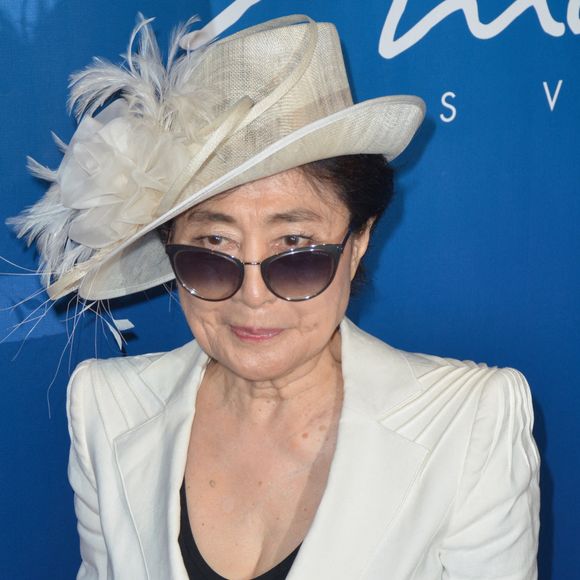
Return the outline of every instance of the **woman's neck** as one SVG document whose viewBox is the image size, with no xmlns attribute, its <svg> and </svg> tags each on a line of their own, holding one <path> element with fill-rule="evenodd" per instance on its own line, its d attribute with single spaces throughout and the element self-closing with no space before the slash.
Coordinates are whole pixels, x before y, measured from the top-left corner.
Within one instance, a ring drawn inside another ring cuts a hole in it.
<svg viewBox="0 0 580 580">
<path fill-rule="evenodd" d="M 272 424 L 289 423 L 293 425 L 308 423 L 332 411 L 342 402 L 341 340 L 338 330 L 325 349 L 296 369 L 284 376 L 265 381 L 250 381 L 233 373 L 215 361 L 208 367 L 204 381 L 206 388 L 205 393 L 199 393 L 205 398 L 205 403 L 231 415 L 232 419 L 250 425 L 267 427 Z"/>
</svg>

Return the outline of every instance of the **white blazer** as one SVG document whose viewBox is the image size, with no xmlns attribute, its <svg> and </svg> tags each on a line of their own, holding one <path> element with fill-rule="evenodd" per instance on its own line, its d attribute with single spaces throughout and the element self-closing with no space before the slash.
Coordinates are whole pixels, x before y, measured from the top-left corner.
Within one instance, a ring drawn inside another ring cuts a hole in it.
<svg viewBox="0 0 580 580">
<path fill-rule="evenodd" d="M 368 335 L 345 319 L 341 325 L 344 402 L 339 423 L 337 443 L 324 496 L 289 574 L 288 580 L 393 580 L 486 579 L 519 580 L 536 578 L 536 556 L 539 523 L 538 454 L 531 433 L 533 418 L 529 389 L 518 371 L 399 351 Z M 74 492 L 82 561 L 78 579 L 159 580 L 187 580 L 178 542 L 180 522 L 180 491 L 198 387 L 209 358 L 194 341 L 169 353 L 84 362 L 74 372 L 68 391 L 68 412 L 71 441 L 69 476 Z"/>
</svg>

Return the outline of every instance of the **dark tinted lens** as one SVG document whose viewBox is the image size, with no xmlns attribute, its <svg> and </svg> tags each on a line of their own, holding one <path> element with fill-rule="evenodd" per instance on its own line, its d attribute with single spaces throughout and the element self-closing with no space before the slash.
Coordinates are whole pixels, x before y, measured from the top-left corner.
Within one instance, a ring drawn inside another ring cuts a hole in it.
<svg viewBox="0 0 580 580">
<path fill-rule="evenodd" d="M 225 256 L 198 249 L 177 251 L 174 260 L 174 264 L 177 276 L 185 287 L 199 297 L 211 300 L 222 300 L 231 296 L 239 289 L 243 272 L 234 261 Z"/>
<path fill-rule="evenodd" d="M 284 255 L 269 262 L 267 269 L 267 282 L 271 290 L 278 296 L 289 299 L 299 299 L 314 296 L 326 288 L 332 279 L 335 269 L 335 261 L 331 255 L 318 251 L 307 251 Z"/>
</svg>

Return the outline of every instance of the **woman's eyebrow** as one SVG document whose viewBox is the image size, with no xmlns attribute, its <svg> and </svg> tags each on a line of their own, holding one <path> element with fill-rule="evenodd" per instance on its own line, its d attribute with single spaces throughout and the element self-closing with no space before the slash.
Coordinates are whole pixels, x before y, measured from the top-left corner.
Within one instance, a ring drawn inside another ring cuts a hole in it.
<svg viewBox="0 0 580 580">
<path fill-rule="evenodd" d="M 312 222 L 321 222 L 323 218 L 321 215 L 314 211 L 305 208 L 302 208 L 276 213 L 270 216 L 266 220 L 268 224 L 283 223 Z"/>
<path fill-rule="evenodd" d="M 321 222 L 323 218 L 320 214 L 312 210 L 304 208 L 299 208 L 281 212 L 277 212 L 267 217 L 265 221 L 268 225 L 283 223 L 314 222 Z M 236 224 L 237 220 L 231 215 L 219 212 L 209 210 L 199 209 L 191 212 L 187 215 L 187 221 L 191 223 L 221 223 Z"/>
<path fill-rule="evenodd" d="M 193 223 L 214 222 L 218 222 L 231 224 L 235 224 L 236 220 L 230 215 L 219 212 L 215 212 L 207 210 L 200 209 L 190 212 L 187 216 L 187 221 Z"/>
</svg>

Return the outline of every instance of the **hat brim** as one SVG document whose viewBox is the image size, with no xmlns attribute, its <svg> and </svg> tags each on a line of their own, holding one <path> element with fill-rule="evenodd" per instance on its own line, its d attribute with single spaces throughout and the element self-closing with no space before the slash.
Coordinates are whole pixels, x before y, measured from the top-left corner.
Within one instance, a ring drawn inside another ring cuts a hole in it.
<svg viewBox="0 0 580 580">
<path fill-rule="evenodd" d="M 124 296 L 152 288 L 170 281 L 174 276 L 162 242 L 155 230 L 161 225 L 201 202 L 234 187 L 314 161 L 338 156 L 356 154 L 384 154 L 389 161 L 398 156 L 408 145 L 425 116 L 425 104 L 420 98 L 405 95 L 381 97 L 359 103 L 305 126 L 281 139 L 207 186 L 193 192 L 173 208 L 146 225 L 129 238 L 118 245 L 97 265 L 84 276 L 78 289 L 79 297 L 89 300 L 104 300 Z"/>
</svg>

